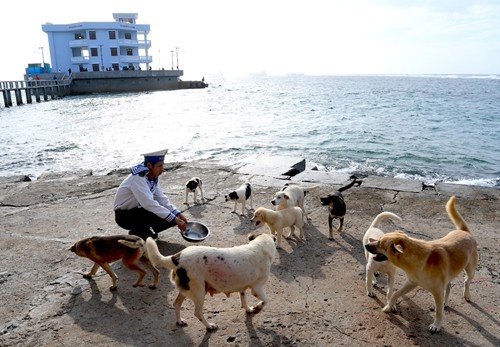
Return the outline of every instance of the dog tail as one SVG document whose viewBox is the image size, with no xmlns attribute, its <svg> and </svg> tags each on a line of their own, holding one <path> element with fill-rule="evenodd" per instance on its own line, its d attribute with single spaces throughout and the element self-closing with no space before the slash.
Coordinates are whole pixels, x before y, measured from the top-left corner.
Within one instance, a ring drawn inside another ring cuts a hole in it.
<svg viewBox="0 0 500 347">
<path fill-rule="evenodd" d="M 147 256 L 150 261 L 154 267 L 161 267 L 166 268 L 172 270 L 176 268 L 176 267 L 172 261 L 172 256 L 168 256 L 166 257 L 161 254 L 155 241 L 149 236 L 146 241 L 146 250 Z"/>
<path fill-rule="evenodd" d="M 342 192 L 350 188 L 355 184 L 357 183 L 361 184 L 361 181 L 358 181 L 356 176 L 352 175 L 354 176 L 349 177 L 353 180 L 348 184 L 338 189 L 339 192 Z"/>
<path fill-rule="evenodd" d="M 402 220 L 399 216 L 391 212 L 386 212 L 388 211 L 384 212 L 383 212 L 377 215 L 370 226 L 370 228 L 377 228 L 379 223 L 383 220 L 388 218 L 393 220 L 400 221 Z"/>
<path fill-rule="evenodd" d="M 122 239 L 117 241 L 119 242 L 119 243 L 127 247 L 132 248 L 143 248 L 144 250 L 144 241 L 141 239 L 135 240 L 137 241 L 131 241 Z"/>
<path fill-rule="evenodd" d="M 470 232 L 468 225 L 466 223 L 455 207 L 455 196 L 451 196 L 446 206 L 446 209 L 449 216 L 451 220 L 455 226 L 458 230 L 462 230 L 468 232 Z"/>
</svg>

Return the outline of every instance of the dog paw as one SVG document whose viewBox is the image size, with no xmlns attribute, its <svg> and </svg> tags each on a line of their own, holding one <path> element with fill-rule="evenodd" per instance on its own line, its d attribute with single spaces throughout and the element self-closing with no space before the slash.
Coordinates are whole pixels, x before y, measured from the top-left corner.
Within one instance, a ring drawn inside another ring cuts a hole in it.
<svg viewBox="0 0 500 347">
<path fill-rule="evenodd" d="M 176 325 L 180 327 L 183 327 L 188 325 L 187 322 L 181 319 L 181 320 L 176 322 Z"/>
<path fill-rule="evenodd" d="M 116 291 L 117 290 L 117 286 L 112 286 L 108 289 L 111 291 Z"/>
<path fill-rule="evenodd" d="M 148 286 L 148 288 L 153 290 L 157 288 L 157 286 L 151 284 L 151 285 Z"/>
<path fill-rule="evenodd" d="M 263 308 L 263 305 L 261 304 L 257 304 L 256 306 L 250 307 L 249 306 L 249 310 L 246 310 L 246 313 L 249 314 L 256 314 L 260 312 Z"/>
<path fill-rule="evenodd" d="M 368 296 L 373 298 L 374 297 L 375 297 L 374 293 L 371 291 L 367 291 L 367 294 Z"/>
<path fill-rule="evenodd" d="M 435 324 L 436 323 L 434 323 L 429 326 L 429 331 L 432 333 L 436 333 L 440 332 L 441 327 L 440 326 Z"/>
<path fill-rule="evenodd" d="M 396 308 L 396 306 L 395 305 L 389 306 L 388 304 L 381 310 L 386 313 L 392 312 L 395 313 L 396 311 L 392 309 Z"/>
<path fill-rule="evenodd" d="M 83 277 L 87 279 L 92 279 L 92 275 L 88 274 L 83 274 Z"/>
<path fill-rule="evenodd" d="M 218 329 L 218 326 L 217 325 L 212 323 L 208 323 L 208 326 L 206 327 L 207 331 L 214 331 Z"/>
</svg>

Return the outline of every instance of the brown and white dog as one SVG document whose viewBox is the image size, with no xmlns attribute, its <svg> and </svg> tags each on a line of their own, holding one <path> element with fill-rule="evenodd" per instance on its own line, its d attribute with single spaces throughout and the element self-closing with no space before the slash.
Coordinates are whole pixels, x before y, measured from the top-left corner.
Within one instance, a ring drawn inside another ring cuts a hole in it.
<svg viewBox="0 0 500 347">
<path fill-rule="evenodd" d="M 299 229 L 299 235 L 300 239 L 305 239 L 303 231 L 303 210 L 299 207 L 295 206 L 293 207 L 289 207 L 276 211 L 262 207 L 257 208 L 254 213 L 251 221 L 256 227 L 262 223 L 266 223 L 272 234 L 277 236 L 276 248 L 281 248 L 281 241 L 284 227 L 290 227 L 290 231 L 286 238 L 290 238 L 295 228 Z"/>
<path fill-rule="evenodd" d="M 195 315 L 205 326 L 210 332 L 218 328 L 216 324 L 207 322 L 203 314 L 203 307 L 206 293 L 214 294 L 219 293 L 224 293 L 228 296 L 235 291 L 240 293 L 241 306 L 248 313 L 258 313 L 268 301 L 264 288 L 265 284 L 269 277 L 271 265 L 275 255 L 276 249 L 273 237 L 268 234 L 257 234 L 249 236 L 250 243 L 230 248 L 219 248 L 203 246 L 190 246 L 171 256 L 165 256 L 161 255 L 154 240 L 149 237 L 146 242 L 147 254 L 155 266 L 171 269 L 171 281 L 177 288 L 179 292 L 174 302 L 177 325 L 182 326 L 188 325 L 180 316 L 181 305 L 186 297 L 193 301 L 195 308 Z M 244 292 L 250 287 L 252 295 L 261 300 L 255 307 L 248 306 Z"/>
<path fill-rule="evenodd" d="M 366 287 L 367 295 L 374 298 L 373 285 L 377 283 L 376 279 L 374 278 L 374 274 L 382 272 L 388 274 L 388 289 L 386 295 L 386 299 L 388 303 L 394 289 L 395 275 L 397 270 L 396 266 L 386 259 L 378 260 L 379 255 L 370 253 L 365 247 L 364 251 L 367 262 L 366 269 Z M 380 240 L 384 233 L 378 226 L 383 220 L 388 218 L 397 221 L 401 221 L 401 218 L 395 214 L 390 212 L 383 212 L 378 214 L 369 227 L 363 237 L 363 245 Z M 391 309 L 396 310 L 395 306 Z"/>
<path fill-rule="evenodd" d="M 463 271 L 466 273 L 463 294 L 466 301 L 470 301 L 470 285 L 475 273 L 475 269 L 478 261 L 477 244 L 470 232 L 469 228 L 455 207 L 455 198 L 453 195 L 447 203 L 446 208 L 449 217 L 455 226 L 456 230 L 450 232 L 444 237 L 436 240 L 426 241 L 412 238 L 400 231 L 388 233 L 381 237 L 379 241 L 374 241 L 364 246 L 371 253 L 376 254 L 379 261 L 387 259 L 395 265 L 405 271 L 407 278 L 407 282 L 391 296 L 389 301 L 383 309 L 384 312 L 390 312 L 397 299 L 419 286 L 431 292 L 435 301 L 435 319 L 428 329 L 433 333 L 440 331 L 443 319 L 444 308 L 447 304 L 452 280 Z"/>
<path fill-rule="evenodd" d="M 89 279 L 96 274 L 97 270 L 101 267 L 107 272 L 112 279 L 112 285 L 109 290 L 116 291 L 118 278 L 109 265 L 111 263 L 121 259 L 124 266 L 133 271 L 138 272 L 138 278 L 133 287 L 141 286 L 143 279 L 147 272 L 136 263 L 140 261 L 151 271 L 154 277 L 154 281 L 148 288 L 155 289 L 158 283 L 159 277 L 159 271 L 153 266 L 145 255 L 145 243 L 140 237 L 133 235 L 115 235 L 111 236 L 94 236 L 77 241 L 69 250 L 82 257 L 85 257 L 95 262 L 90 272 L 82 276 Z"/>
<path fill-rule="evenodd" d="M 197 198 L 197 193 L 199 189 L 201 196 L 201 200 L 204 201 L 202 182 L 202 180 L 198 177 L 193 177 L 185 183 L 185 202 L 184 204 L 188 205 L 188 197 L 189 193 L 192 193 L 194 202 L 196 204 L 199 202 Z"/>
</svg>

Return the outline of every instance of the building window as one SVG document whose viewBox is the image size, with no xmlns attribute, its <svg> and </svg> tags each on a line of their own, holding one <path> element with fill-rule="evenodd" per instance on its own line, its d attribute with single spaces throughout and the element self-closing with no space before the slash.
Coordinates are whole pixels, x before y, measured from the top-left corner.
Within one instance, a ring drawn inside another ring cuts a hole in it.
<svg viewBox="0 0 500 347">
<path fill-rule="evenodd" d="M 127 56 L 132 56 L 133 54 L 133 50 L 131 48 L 127 48 L 126 53 Z"/>
<path fill-rule="evenodd" d="M 99 64 L 92 64 L 92 71 L 100 71 L 100 69 Z"/>
<path fill-rule="evenodd" d="M 111 40 L 115 40 L 116 38 L 116 32 L 114 31 L 110 31 L 108 32 L 109 34 L 109 39 Z"/>
<path fill-rule="evenodd" d="M 96 48 L 91 48 L 91 56 L 98 56 L 98 49 Z"/>
<path fill-rule="evenodd" d="M 119 71 L 119 64 L 117 63 L 112 63 L 112 67 L 113 71 Z"/>
<path fill-rule="evenodd" d="M 89 39 L 92 40 L 96 40 L 96 31 L 89 31 Z"/>
<path fill-rule="evenodd" d="M 110 48 L 111 56 L 118 56 L 118 51 L 116 47 L 112 47 L 114 48 Z"/>
<path fill-rule="evenodd" d="M 74 34 L 75 40 L 80 40 L 84 38 L 84 36 L 80 33 L 76 33 Z"/>
<path fill-rule="evenodd" d="M 125 32 L 125 39 L 131 40 L 132 38 L 132 37 L 131 33 L 127 32 L 126 34 Z"/>
</svg>

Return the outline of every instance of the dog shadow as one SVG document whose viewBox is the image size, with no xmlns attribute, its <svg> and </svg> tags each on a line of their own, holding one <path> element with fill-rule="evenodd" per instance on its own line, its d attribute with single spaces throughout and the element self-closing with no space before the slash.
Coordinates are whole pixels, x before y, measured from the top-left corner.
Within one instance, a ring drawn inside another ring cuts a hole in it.
<svg viewBox="0 0 500 347">
<path fill-rule="evenodd" d="M 424 309 L 407 296 L 403 296 L 397 303 L 399 310 L 395 313 L 386 313 L 388 319 L 393 325 L 401 330 L 408 338 L 412 340 L 414 345 L 427 347 L 442 346 L 467 346 L 478 347 L 480 346 L 464 339 L 454 333 L 451 333 L 446 330 L 447 312 L 452 311 L 447 307 L 445 311 L 444 324 L 442 330 L 438 333 L 433 334 L 429 332 L 428 328 L 434 319 L 434 308 L 428 310 Z M 476 323 L 475 328 L 482 329 L 477 322 Z M 491 341 L 497 341 L 493 335 Z M 428 338 L 432 335 L 432 339 Z"/>
<path fill-rule="evenodd" d="M 490 341 L 492 345 L 498 345 L 499 340 L 498 338 L 498 334 L 493 333 L 493 334 L 486 330 L 484 326 L 472 319 L 471 319 L 469 315 L 462 313 L 451 307 L 447 307 L 445 310 L 445 315 L 447 311 L 448 312 L 452 312 L 457 315 L 464 319 L 479 332 L 489 341 Z M 500 325 L 500 322 L 496 319 L 490 314 L 473 302 L 469 302 L 464 304 L 469 305 L 484 315 L 493 322 L 493 325 L 498 326 Z"/>
<path fill-rule="evenodd" d="M 327 256 L 332 257 L 340 249 L 333 244 L 328 242 L 324 242 L 324 236 L 317 227 L 310 223 L 304 225 L 304 232 L 307 238 L 306 241 L 297 239 L 297 235 L 289 239 L 283 237 L 282 243 L 283 249 L 277 249 L 277 255 L 272 268 L 273 274 L 280 280 L 289 283 L 295 281 L 297 277 L 302 277 L 316 279 L 327 278 L 324 269 Z M 289 233 L 286 228 L 283 233 Z"/>
<path fill-rule="evenodd" d="M 185 205 L 184 204 L 185 208 L 182 212 L 183 213 L 187 211 L 191 214 L 193 220 L 199 220 L 203 218 L 203 216 L 207 211 L 207 203 L 205 202 L 201 202 L 201 203 Z"/>
<path fill-rule="evenodd" d="M 168 294 L 174 289 L 168 280 L 167 276 L 160 275 L 160 287 L 154 291 L 146 287 L 133 288 L 132 284 L 137 275 L 127 269 L 120 268 L 116 272 L 120 280 L 116 291 L 110 292 L 109 288 L 110 280 L 107 274 L 102 275 L 104 282 L 90 279 L 88 288 L 84 288 L 82 293 L 71 296 L 66 307 L 71 307 L 67 314 L 80 329 L 95 334 L 105 336 L 121 345 L 133 345 L 138 346 L 145 345 L 144 337 L 148 335 L 150 341 L 160 341 L 165 338 L 164 333 L 166 327 L 175 322 L 175 312 L 171 309 Z M 175 337 L 177 345 L 193 345 L 193 340 L 179 328 Z"/>
</svg>

